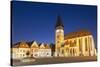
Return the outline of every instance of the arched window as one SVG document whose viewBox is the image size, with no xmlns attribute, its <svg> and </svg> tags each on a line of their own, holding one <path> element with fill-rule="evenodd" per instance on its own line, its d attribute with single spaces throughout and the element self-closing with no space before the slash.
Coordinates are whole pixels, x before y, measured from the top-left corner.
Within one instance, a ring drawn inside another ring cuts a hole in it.
<svg viewBox="0 0 100 67">
<path fill-rule="evenodd" d="M 62 54 L 64 54 L 64 50 L 62 50 Z"/>
<path fill-rule="evenodd" d="M 90 36 L 90 45 L 91 45 L 90 49 L 92 50 L 92 38 Z"/>
<path fill-rule="evenodd" d="M 67 48 L 66 47 L 66 52 L 69 53 L 69 49 Z"/>
<path fill-rule="evenodd" d="M 85 50 L 87 51 L 88 50 L 87 47 L 87 38 L 85 38 Z"/>
<path fill-rule="evenodd" d="M 74 50 L 74 54 L 76 57 L 76 53 L 77 53 L 75 48 Z"/>
<path fill-rule="evenodd" d="M 76 46 L 76 40 L 74 40 L 74 46 Z"/>
<path fill-rule="evenodd" d="M 81 39 L 79 39 L 79 51 L 81 51 Z"/>
<path fill-rule="evenodd" d="M 71 40 L 70 43 L 70 47 L 74 46 L 73 45 Z"/>
<path fill-rule="evenodd" d="M 72 49 L 70 49 L 70 54 L 72 57 Z"/>
<path fill-rule="evenodd" d="M 73 57 L 75 53 L 74 51 L 74 47 L 73 49 Z"/>
</svg>

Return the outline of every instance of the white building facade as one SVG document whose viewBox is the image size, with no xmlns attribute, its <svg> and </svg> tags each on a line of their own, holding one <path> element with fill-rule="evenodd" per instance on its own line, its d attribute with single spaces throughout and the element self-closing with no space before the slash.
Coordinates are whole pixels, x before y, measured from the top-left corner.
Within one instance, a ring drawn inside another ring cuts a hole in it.
<svg viewBox="0 0 100 67">
<path fill-rule="evenodd" d="M 38 45 L 36 41 L 34 41 L 30 46 L 26 43 L 24 42 L 19 43 L 21 44 L 16 44 L 19 46 L 15 47 L 14 47 L 10 50 L 12 50 L 12 59 L 21 59 L 30 57 L 37 58 L 51 57 L 51 49 L 48 44 L 44 45 L 42 42 L 39 47 L 39 43 Z"/>
<path fill-rule="evenodd" d="M 28 43 L 22 42 L 20 44 L 16 44 L 19 46 L 12 48 L 12 58 L 15 59 L 20 59 L 28 57 L 30 57 L 29 53 L 30 51 L 30 49 L 28 45 L 26 44 Z"/>
</svg>

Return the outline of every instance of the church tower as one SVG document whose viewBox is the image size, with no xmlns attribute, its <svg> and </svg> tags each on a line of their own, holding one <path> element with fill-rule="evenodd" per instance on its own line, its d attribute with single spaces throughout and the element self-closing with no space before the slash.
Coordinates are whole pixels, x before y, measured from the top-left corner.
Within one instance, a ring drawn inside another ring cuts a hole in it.
<svg viewBox="0 0 100 67">
<path fill-rule="evenodd" d="M 55 56 L 60 56 L 61 52 L 61 48 L 64 44 L 64 26 L 60 17 L 59 15 L 57 18 L 57 21 L 55 27 L 56 31 L 55 29 Z"/>
</svg>

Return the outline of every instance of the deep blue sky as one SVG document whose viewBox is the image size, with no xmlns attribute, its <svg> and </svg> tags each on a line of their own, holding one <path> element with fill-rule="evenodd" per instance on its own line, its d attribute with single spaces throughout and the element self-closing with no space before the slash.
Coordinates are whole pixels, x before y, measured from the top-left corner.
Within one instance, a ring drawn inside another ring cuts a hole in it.
<svg viewBox="0 0 100 67">
<path fill-rule="evenodd" d="M 50 43 L 54 43 L 55 35 L 55 26 L 57 17 L 59 14 L 63 22 L 64 26 L 64 30 L 65 34 L 83 29 L 89 30 L 93 35 L 94 39 L 95 37 L 95 41 L 96 43 L 97 29 L 96 31 L 97 25 L 97 7 L 95 6 L 78 5 L 64 4 L 49 4 L 41 3 L 29 2 L 13 1 L 12 4 L 12 42 L 15 43 L 21 41 L 30 41 L 35 40 L 39 42 Z"/>
</svg>

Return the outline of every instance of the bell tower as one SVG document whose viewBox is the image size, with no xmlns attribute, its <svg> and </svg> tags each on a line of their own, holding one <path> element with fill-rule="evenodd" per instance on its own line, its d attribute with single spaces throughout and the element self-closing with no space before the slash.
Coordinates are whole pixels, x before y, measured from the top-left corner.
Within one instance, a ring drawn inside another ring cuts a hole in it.
<svg viewBox="0 0 100 67">
<path fill-rule="evenodd" d="M 61 52 L 61 50 L 60 50 L 62 46 L 64 43 L 64 26 L 60 17 L 59 15 L 57 18 L 57 21 L 55 27 L 55 56 L 60 56 Z"/>
</svg>

